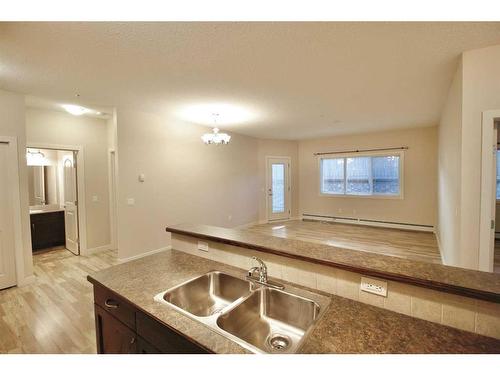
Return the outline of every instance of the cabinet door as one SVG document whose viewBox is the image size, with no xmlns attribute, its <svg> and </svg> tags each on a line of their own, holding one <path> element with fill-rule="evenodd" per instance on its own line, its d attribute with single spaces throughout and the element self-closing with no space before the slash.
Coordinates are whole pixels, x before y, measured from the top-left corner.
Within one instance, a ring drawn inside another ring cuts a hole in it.
<svg viewBox="0 0 500 375">
<path fill-rule="evenodd" d="M 208 351 L 172 330 L 168 327 L 160 323 L 154 319 L 139 311 L 136 313 L 137 329 L 138 335 L 143 338 L 151 345 L 163 354 L 206 354 Z"/>
<path fill-rule="evenodd" d="M 137 352 L 137 338 L 135 332 L 133 331 L 110 314 L 95 304 L 96 333 L 97 341 L 97 352 L 100 354 L 131 354 Z"/>
<path fill-rule="evenodd" d="M 161 351 L 150 344 L 139 336 L 137 338 L 137 353 L 140 354 L 161 354 Z"/>
</svg>

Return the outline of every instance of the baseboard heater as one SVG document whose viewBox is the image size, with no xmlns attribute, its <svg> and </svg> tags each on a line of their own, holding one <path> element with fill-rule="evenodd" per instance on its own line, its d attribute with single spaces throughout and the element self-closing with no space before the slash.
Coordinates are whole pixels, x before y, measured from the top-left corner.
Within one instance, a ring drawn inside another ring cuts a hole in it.
<svg viewBox="0 0 500 375">
<path fill-rule="evenodd" d="M 369 219 L 353 218 L 332 216 L 312 214 L 307 214 L 306 213 L 302 214 L 302 220 L 309 220 L 331 222 L 371 226 L 401 229 L 409 230 L 430 232 L 434 232 L 434 226 L 430 225 L 426 225 L 407 223 L 396 222 L 375 220 Z"/>
</svg>

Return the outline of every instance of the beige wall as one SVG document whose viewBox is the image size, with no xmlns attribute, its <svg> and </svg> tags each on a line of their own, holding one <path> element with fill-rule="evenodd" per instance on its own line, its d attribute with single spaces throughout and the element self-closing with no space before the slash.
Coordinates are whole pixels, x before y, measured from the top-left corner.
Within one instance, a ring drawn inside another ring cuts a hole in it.
<svg viewBox="0 0 500 375">
<path fill-rule="evenodd" d="M 299 191 L 300 213 L 347 217 L 425 225 L 434 225 L 436 214 L 436 179 L 437 157 L 437 127 L 390 131 L 343 136 L 303 141 L 299 142 L 299 170 L 300 180 Z M 312 153 L 340 150 L 408 146 L 404 159 L 404 199 L 393 199 L 350 197 L 338 197 L 320 196 L 319 191 L 319 161 Z"/>
<path fill-rule="evenodd" d="M 268 195 L 266 189 L 266 175 L 267 171 L 266 160 L 266 156 L 281 156 L 290 157 L 291 163 L 291 197 L 292 217 L 297 217 L 299 210 L 299 181 L 298 158 L 298 142 L 294 141 L 286 141 L 263 139 L 258 139 L 258 160 L 259 182 L 259 222 L 263 222 L 267 221 L 267 207 L 266 203 Z"/>
<path fill-rule="evenodd" d="M 461 171 L 461 138 L 462 106 L 462 67 L 460 63 L 455 75 L 446 100 L 438 129 L 438 198 L 436 235 L 438 239 L 443 260 L 448 265 L 460 265 L 460 254 L 458 250 L 460 246 L 460 193 Z"/>
<path fill-rule="evenodd" d="M 87 248 L 92 249 L 98 247 L 110 245 L 108 173 L 108 128 L 106 120 L 84 116 L 77 117 L 58 111 L 28 108 L 26 112 L 26 135 L 28 144 L 32 143 L 60 145 L 83 146 L 85 162 L 85 174 L 84 178 L 85 186 L 85 198 L 87 237 Z M 99 201 L 93 202 L 93 196 L 97 196 Z"/>
<path fill-rule="evenodd" d="M 125 259 L 170 245 L 170 238 L 164 230 L 167 225 L 183 222 L 202 223 L 225 227 L 232 227 L 258 221 L 259 207 L 259 184 L 257 160 L 258 141 L 254 138 L 233 134 L 230 144 L 226 146 L 204 145 L 200 138 L 209 128 L 187 124 L 154 114 L 117 108 L 118 146 L 118 196 L 118 240 L 119 258 Z M 126 205 L 129 198 L 135 199 L 135 206 Z M 145 176 L 145 182 L 139 182 L 138 177 L 142 172 Z"/>
<path fill-rule="evenodd" d="M 24 261 L 21 267 L 23 274 L 18 276 L 18 280 L 22 283 L 24 279 L 31 276 L 33 272 L 32 261 L 32 255 L 28 197 L 28 178 L 25 152 L 26 148 L 25 111 L 24 96 L 0 90 L 0 135 L 17 137 L 18 156 L 20 195 L 21 220 L 23 245 Z"/>
</svg>

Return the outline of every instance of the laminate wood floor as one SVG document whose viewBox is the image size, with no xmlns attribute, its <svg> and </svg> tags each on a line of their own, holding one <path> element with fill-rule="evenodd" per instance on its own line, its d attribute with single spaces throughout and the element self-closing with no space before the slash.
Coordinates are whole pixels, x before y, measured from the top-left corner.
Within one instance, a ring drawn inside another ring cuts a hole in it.
<svg viewBox="0 0 500 375">
<path fill-rule="evenodd" d="M 92 286 L 86 279 L 88 273 L 103 269 L 118 263 L 116 250 L 103 251 L 89 256 L 75 256 L 65 249 L 56 249 L 34 254 L 34 271 L 37 281 L 24 287 L 14 287 L 0 291 L 0 353 L 96 353 Z"/>
<path fill-rule="evenodd" d="M 262 224 L 253 226 L 247 229 L 253 232 L 271 235 L 278 237 L 295 239 L 362 251 L 382 254 L 420 261 L 442 264 L 436 239 L 434 233 L 374 227 L 358 225 L 309 221 L 293 220 L 289 221 Z"/>
</svg>

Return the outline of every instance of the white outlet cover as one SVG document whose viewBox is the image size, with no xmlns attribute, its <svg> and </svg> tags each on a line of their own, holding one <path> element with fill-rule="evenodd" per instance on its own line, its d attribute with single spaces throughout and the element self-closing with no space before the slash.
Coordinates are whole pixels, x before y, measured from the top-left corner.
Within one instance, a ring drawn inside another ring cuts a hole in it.
<svg viewBox="0 0 500 375">
<path fill-rule="evenodd" d="M 133 198 L 128 198 L 127 201 L 127 205 L 130 206 L 134 206 L 135 204 L 135 199 Z"/>
<path fill-rule="evenodd" d="M 200 241 L 198 241 L 198 245 L 197 246 L 198 250 L 206 252 L 210 251 L 209 250 L 209 248 L 208 243 Z"/>
<path fill-rule="evenodd" d="M 360 289 L 363 291 L 385 297 L 387 297 L 387 282 L 378 279 L 374 279 L 366 277 L 362 277 L 361 282 Z"/>
</svg>

